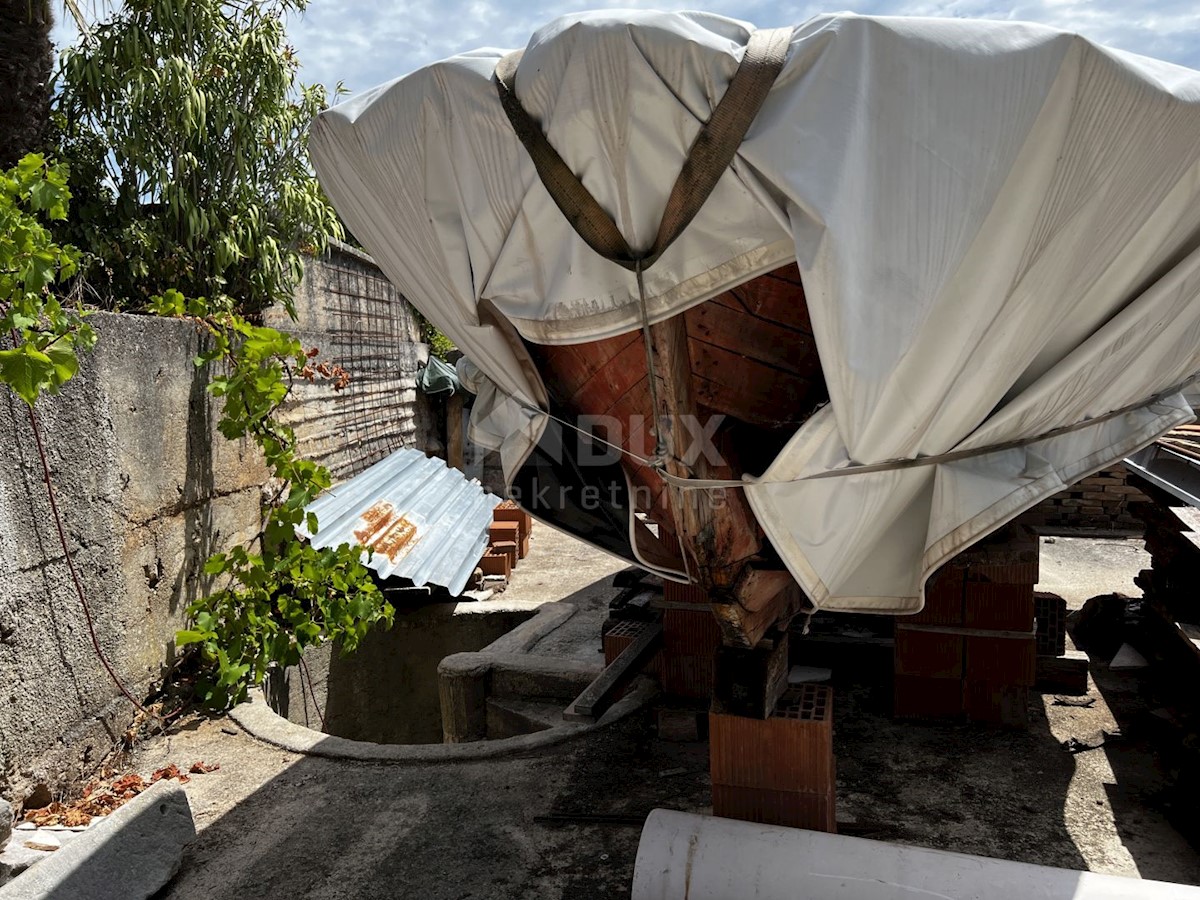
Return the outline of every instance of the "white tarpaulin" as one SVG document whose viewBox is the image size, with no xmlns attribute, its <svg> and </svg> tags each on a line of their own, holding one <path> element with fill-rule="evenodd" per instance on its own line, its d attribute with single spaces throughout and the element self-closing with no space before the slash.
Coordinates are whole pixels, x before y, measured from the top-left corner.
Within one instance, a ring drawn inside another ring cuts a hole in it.
<svg viewBox="0 0 1200 900">
<path fill-rule="evenodd" d="M 809 597 L 821 608 L 915 612 L 925 578 L 947 558 L 1066 484 L 1119 459 L 1193 414 L 1182 394 L 1047 440 L 936 465 L 810 481 L 797 480 L 828 469 L 981 448 L 1036 436 L 1152 398 L 1200 371 L 1200 73 L 1102 47 L 1055 29 L 1017 23 L 838 16 L 818 17 L 794 29 L 788 61 L 734 161 L 694 221 L 646 275 L 650 318 L 658 321 L 793 259 L 799 264 L 830 403 L 803 425 L 769 469 L 745 490 L 765 532 Z M 527 340 L 570 344 L 634 330 L 641 322 L 633 274 L 595 254 L 571 229 L 545 189 L 501 108 L 491 74 L 503 51 L 483 50 L 441 62 L 345 102 L 319 117 L 310 140 L 320 181 L 347 223 L 405 295 L 463 349 L 497 387 L 479 402 L 472 433 L 501 450 L 510 474 L 539 435 L 543 386 L 520 367 L 501 330 L 480 321 L 480 304 L 497 309 Z M 669 192 L 693 138 L 736 69 L 751 27 L 719 16 L 624 11 L 563 17 L 534 35 L 517 72 L 515 93 L 635 248 L 651 243 Z"/>
</svg>

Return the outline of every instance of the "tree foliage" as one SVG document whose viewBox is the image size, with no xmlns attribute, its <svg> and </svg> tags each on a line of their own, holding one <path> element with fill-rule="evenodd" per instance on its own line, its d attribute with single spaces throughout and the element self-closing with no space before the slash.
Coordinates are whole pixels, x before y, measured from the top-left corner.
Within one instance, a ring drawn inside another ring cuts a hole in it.
<svg viewBox="0 0 1200 900">
<path fill-rule="evenodd" d="M 0 175 L 0 334 L 8 337 L 13 346 L 0 349 L 0 382 L 6 383 L 31 407 L 43 390 L 54 393 L 78 371 L 77 350 L 91 349 L 96 335 L 83 319 L 83 311 L 66 306 L 53 290 L 57 283 L 74 275 L 81 256 L 74 247 L 56 245 L 46 224 L 66 219 L 70 198 L 65 165 L 48 163 L 40 154 L 28 154 L 12 169 Z"/>
<path fill-rule="evenodd" d="M 68 238 L 92 251 L 100 262 L 88 274 L 89 285 L 116 308 L 138 309 L 169 287 L 189 297 L 207 297 L 212 309 L 253 313 L 279 302 L 291 311 L 293 289 L 302 274 L 302 254 L 319 252 L 342 229 L 311 172 L 306 151 L 306 126 L 327 101 L 326 89 L 297 82 L 298 59 L 285 41 L 285 15 L 303 10 L 308 0 L 130 0 L 62 55 L 54 111 L 65 158 L 71 160 L 77 200 Z"/>
</svg>

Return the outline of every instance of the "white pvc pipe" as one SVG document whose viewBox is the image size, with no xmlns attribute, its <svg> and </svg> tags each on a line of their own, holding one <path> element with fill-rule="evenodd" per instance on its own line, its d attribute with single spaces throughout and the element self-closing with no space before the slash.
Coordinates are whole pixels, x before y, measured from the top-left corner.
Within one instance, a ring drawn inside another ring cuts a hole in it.
<svg viewBox="0 0 1200 900">
<path fill-rule="evenodd" d="M 1200 900 L 1198 887 L 1060 869 L 821 833 L 662 810 L 652 811 L 641 834 L 630 900 L 899 900 Z"/>
</svg>

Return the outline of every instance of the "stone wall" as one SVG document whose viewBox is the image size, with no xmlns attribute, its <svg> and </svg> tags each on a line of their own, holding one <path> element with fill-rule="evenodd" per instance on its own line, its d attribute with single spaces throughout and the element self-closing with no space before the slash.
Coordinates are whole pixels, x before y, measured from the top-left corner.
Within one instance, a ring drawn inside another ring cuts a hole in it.
<svg viewBox="0 0 1200 900">
<path fill-rule="evenodd" d="M 201 338 L 189 322 L 99 312 L 91 318 L 100 339 L 62 395 L 40 399 L 37 409 L 67 535 L 94 617 L 98 642 L 121 676 L 139 698 L 161 676 L 188 603 L 211 587 L 203 575 L 203 561 L 212 553 L 252 537 L 259 527 L 262 489 L 268 475 L 254 446 L 226 441 L 215 428 L 220 410 L 206 393 L 207 376 L 192 364 Z M 120 696 L 98 659 L 54 529 L 26 408 L 9 390 L 0 390 L 0 689 L 0 794 L 18 799 L 34 782 L 63 783 L 114 747 L 132 719 L 133 707 Z M 413 312 L 367 258 L 345 248 L 310 266 L 297 293 L 298 324 L 280 312 L 268 313 L 268 321 L 295 333 L 352 373 L 354 381 L 339 395 L 327 386 L 298 385 L 285 412 L 300 438 L 301 451 L 330 466 L 336 479 L 347 477 L 401 446 L 429 447 L 438 429 L 435 410 L 415 389 L 417 366 L 426 353 Z"/>
<path fill-rule="evenodd" d="M 1086 478 L 1065 490 L 1044 501 L 1021 516 L 1019 521 L 1046 533 L 1065 532 L 1126 532 L 1141 531 L 1142 522 L 1130 513 L 1129 504 L 1147 500 L 1146 496 L 1130 482 L 1127 470 L 1119 464 Z"/>
<path fill-rule="evenodd" d="M 335 480 L 348 478 L 400 448 L 415 446 L 443 456 L 441 405 L 417 391 L 418 368 L 428 359 L 428 346 L 420 342 L 420 328 L 414 311 L 368 256 L 345 245 L 338 245 L 319 263 L 309 265 L 295 298 L 297 320 L 293 323 L 282 309 L 269 311 L 266 323 L 296 333 L 307 347 L 316 346 L 321 352 L 318 358 L 341 366 L 351 374 L 350 385 L 338 393 L 327 383 L 298 382 L 281 418 L 295 429 L 304 455 L 328 466 Z"/>
<path fill-rule="evenodd" d="M 207 587 L 202 569 L 204 559 L 219 548 L 252 536 L 259 522 L 260 489 L 266 474 L 253 447 L 224 440 L 214 428 L 219 413 L 205 392 L 206 380 L 191 362 L 200 348 L 197 330 L 188 322 L 98 312 L 90 319 L 100 336 L 95 350 L 82 358 L 80 371 L 59 396 L 40 399 L 37 411 L 66 533 L 91 608 L 100 645 L 124 681 L 138 696 L 160 675 L 187 604 Z M 119 696 L 97 657 L 54 527 L 26 406 L 5 388 L 0 396 L 0 686 L 0 793 L 17 792 L 34 779 L 57 780 L 109 751 L 129 724 L 133 708 Z"/>
</svg>

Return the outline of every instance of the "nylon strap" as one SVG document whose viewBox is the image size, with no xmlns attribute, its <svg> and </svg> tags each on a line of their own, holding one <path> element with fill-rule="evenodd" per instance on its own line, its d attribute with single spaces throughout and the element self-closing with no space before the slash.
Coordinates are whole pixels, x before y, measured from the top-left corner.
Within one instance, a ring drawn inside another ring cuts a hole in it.
<svg viewBox="0 0 1200 900">
<path fill-rule="evenodd" d="M 501 103 L 518 138 L 526 149 L 546 189 L 575 231 L 596 253 L 629 270 L 647 270 L 694 219 L 733 158 L 785 62 L 793 29 L 759 29 L 750 35 L 742 60 L 719 102 L 695 138 L 669 196 L 654 242 L 642 252 L 631 248 L 609 213 L 599 204 L 546 138 L 541 125 L 526 111 L 515 94 L 515 76 L 523 51 L 510 52 L 497 63 L 495 78 Z"/>
</svg>

